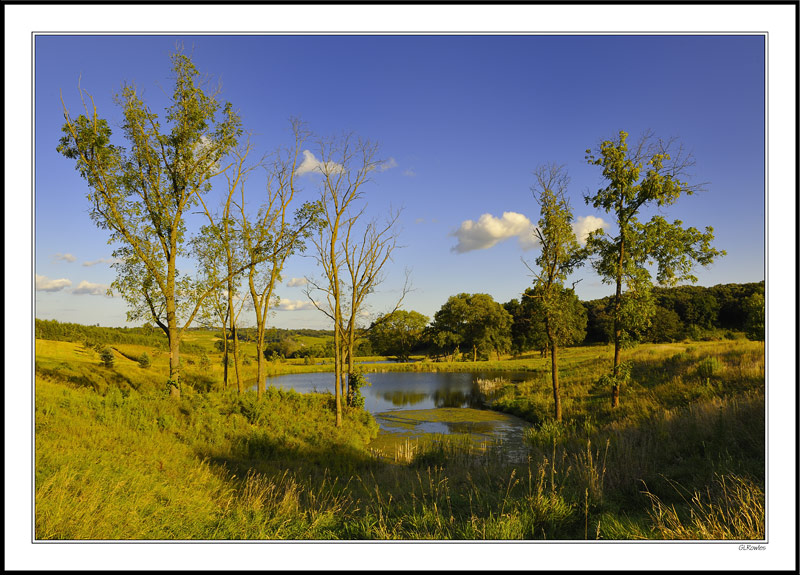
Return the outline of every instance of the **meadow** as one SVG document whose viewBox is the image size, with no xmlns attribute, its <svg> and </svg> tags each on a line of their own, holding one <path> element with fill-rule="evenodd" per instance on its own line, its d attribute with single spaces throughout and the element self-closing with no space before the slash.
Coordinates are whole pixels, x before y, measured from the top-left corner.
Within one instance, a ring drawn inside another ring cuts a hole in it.
<svg viewBox="0 0 800 575">
<path fill-rule="evenodd" d="M 533 355 L 490 362 L 417 362 L 409 364 L 366 364 L 365 370 L 449 370 L 494 369 L 529 372 L 531 377 L 517 383 L 501 382 L 490 407 L 533 423 L 523 438 L 530 452 L 523 460 L 508 457 L 501 444 L 479 447 L 458 436 L 432 435 L 383 452 L 375 446 L 378 427 L 371 414 L 347 408 L 342 428 L 335 428 L 331 393 L 301 394 L 270 387 L 260 402 L 253 392 L 237 394 L 232 378 L 223 390 L 221 356 L 214 347 L 214 333 L 196 331 L 182 356 L 184 384 L 180 401 L 170 399 L 164 387 L 168 371 L 166 350 L 144 343 L 112 343 L 114 366 L 102 366 L 97 347 L 89 342 L 36 339 L 35 436 L 35 534 L 37 539 L 97 540 L 116 539 L 392 539 L 545 540 L 720 539 L 758 540 L 764 538 L 765 437 L 764 343 L 744 339 L 640 345 L 624 353 L 632 367 L 630 384 L 623 387 L 620 407 L 611 410 L 608 391 L 597 384 L 598 375 L 610 366 L 610 348 L 602 345 L 568 348 L 561 351 L 563 423 L 553 422 L 548 359 Z M 270 374 L 330 370 L 331 365 L 302 359 L 269 361 Z M 241 367 L 246 379 L 255 378 L 255 361 Z M 152 361 L 144 368 L 137 359 L 146 351 Z M 244 343 L 244 356 L 255 353 Z"/>
</svg>

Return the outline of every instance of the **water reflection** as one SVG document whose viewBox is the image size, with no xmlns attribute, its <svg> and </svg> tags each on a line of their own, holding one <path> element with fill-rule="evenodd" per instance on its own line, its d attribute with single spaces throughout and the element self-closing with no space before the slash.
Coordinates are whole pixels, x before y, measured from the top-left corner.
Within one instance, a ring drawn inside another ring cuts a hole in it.
<svg viewBox="0 0 800 575">
<path fill-rule="evenodd" d="M 396 390 L 392 391 L 384 392 L 381 396 L 383 400 L 390 402 L 393 406 L 400 407 L 404 406 L 415 405 L 423 401 L 429 397 L 429 394 L 421 392 L 411 392 Z"/>
<path fill-rule="evenodd" d="M 477 385 L 477 379 L 493 379 L 499 377 L 513 381 L 519 381 L 532 376 L 528 372 L 463 372 L 459 373 L 437 372 L 382 372 L 365 374 L 371 385 L 361 388 L 365 399 L 365 408 L 373 414 L 387 411 L 409 409 L 457 408 L 464 407 L 479 408 L 483 406 L 486 395 L 482 396 Z M 286 389 L 293 389 L 301 393 L 317 391 L 333 391 L 333 373 L 309 373 L 307 374 L 292 374 L 268 378 L 267 384 Z"/>
</svg>

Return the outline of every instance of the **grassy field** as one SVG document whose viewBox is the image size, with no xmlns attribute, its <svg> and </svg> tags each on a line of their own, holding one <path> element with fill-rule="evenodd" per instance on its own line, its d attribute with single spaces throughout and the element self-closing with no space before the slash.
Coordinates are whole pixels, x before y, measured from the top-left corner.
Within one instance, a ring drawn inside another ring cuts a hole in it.
<svg viewBox="0 0 800 575">
<path fill-rule="evenodd" d="M 114 344 L 114 367 L 102 367 L 97 350 L 75 342 L 36 340 L 35 450 L 36 539 L 762 539 L 764 532 L 764 345 L 743 340 L 638 346 L 623 357 L 632 364 L 632 381 L 622 389 L 621 407 L 612 411 L 607 390 L 597 385 L 598 376 L 611 365 L 609 348 L 598 346 L 565 349 L 561 355 L 564 423 L 553 423 L 547 359 L 537 356 L 478 364 L 480 368 L 530 372 L 528 380 L 502 386 L 493 408 L 522 417 L 533 424 L 523 437 L 531 453 L 523 462 L 508 459 L 500 446 L 481 449 L 460 437 L 434 436 L 409 444 L 391 462 L 371 448 L 378 429 L 372 417 L 362 411 L 346 411 L 342 429 L 334 428 L 330 394 L 301 394 L 270 389 L 263 400 L 220 387 L 222 364 L 211 334 L 198 334 L 193 343 L 200 352 L 183 354 L 186 383 L 180 402 L 166 396 L 167 353 L 144 346 Z M 474 369 L 474 363 L 368 364 L 372 370 Z M 272 374 L 331 369 L 296 361 L 270 362 Z M 136 360 L 145 350 L 151 358 L 151 366 L 143 369 Z M 255 361 L 243 367 L 248 377 L 255 377 Z M 211 365 L 200 365 L 204 352 Z"/>
</svg>

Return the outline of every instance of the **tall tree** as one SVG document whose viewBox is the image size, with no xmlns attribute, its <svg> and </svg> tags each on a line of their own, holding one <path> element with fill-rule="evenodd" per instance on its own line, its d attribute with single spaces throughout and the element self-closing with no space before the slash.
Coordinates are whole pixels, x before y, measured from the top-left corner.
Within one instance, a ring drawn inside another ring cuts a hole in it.
<svg viewBox="0 0 800 575">
<path fill-rule="evenodd" d="M 274 294 L 277 283 L 281 281 L 284 264 L 291 255 L 305 250 L 305 241 L 314 230 L 320 226 L 320 205 L 316 202 L 304 202 L 292 216 L 291 208 L 298 192 L 297 178 L 298 158 L 308 134 L 300 121 L 293 118 L 291 122 L 294 140 L 293 145 L 286 150 L 280 150 L 267 168 L 266 198 L 255 217 L 248 216 L 244 194 L 239 201 L 239 217 L 246 261 L 248 265 L 248 286 L 256 317 L 257 375 L 257 392 L 259 399 L 266 390 L 266 372 L 264 352 L 264 343 L 269 310 L 275 299 Z"/>
<path fill-rule="evenodd" d="M 586 203 L 613 215 L 617 229 L 616 237 L 597 229 L 589 235 L 587 246 L 594 255 L 593 266 L 604 282 L 615 285 L 613 300 L 614 338 L 613 372 L 606 378 L 611 385 L 611 407 L 619 406 L 620 386 L 627 380 L 628 372 L 621 360 L 621 351 L 631 334 L 646 328 L 654 311 L 650 265 L 657 265 L 657 282 L 671 286 L 681 281 L 698 281 L 691 273 L 696 264 L 707 265 L 726 253 L 712 248 L 713 228 L 708 227 L 702 232 L 693 227 L 683 228 L 680 219 L 670 224 L 660 214 L 643 223 L 638 219 L 643 208 L 652 207 L 662 208 L 674 204 L 681 195 L 691 195 L 701 188 L 684 181 L 695 161 L 674 140 L 664 141 L 646 133 L 632 149 L 628 149 L 626 132 L 620 131 L 617 139 L 603 141 L 595 153 L 587 149 L 587 162 L 601 167 L 608 185 L 585 199 Z"/>
<path fill-rule="evenodd" d="M 562 421 L 562 414 L 558 373 L 558 349 L 561 344 L 575 343 L 575 331 L 585 331 L 586 315 L 572 313 L 576 310 L 584 312 L 573 290 L 564 288 L 564 281 L 575 269 L 583 264 L 586 252 L 579 245 L 572 226 L 573 215 L 566 194 L 569 179 L 563 167 L 552 164 L 547 166 L 540 166 L 534 173 L 536 181 L 532 190 L 535 200 L 539 203 L 541 216 L 535 230 L 541 249 L 540 254 L 536 260 L 536 270 L 526 265 L 533 274 L 535 279 L 533 294 L 527 295 L 538 300 L 551 358 L 551 374 L 554 403 L 554 414 L 556 421 Z M 582 329 L 576 329 L 581 321 Z"/>
<path fill-rule="evenodd" d="M 176 52 L 171 59 L 175 81 L 170 104 L 166 111 L 164 126 L 141 98 L 135 86 L 126 84 L 115 100 L 122 109 L 122 131 L 131 148 L 127 149 L 111 143 L 112 132 L 107 120 L 99 118 L 93 99 L 90 107 L 82 90 L 81 97 L 85 113 L 73 119 L 62 99 L 65 121 L 58 151 L 76 162 L 76 168 L 88 184 L 92 218 L 98 226 L 111 232 L 109 242 L 119 245 L 114 254 L 121 262 L 115 265 L 118 277 L 112 286 L 133 306 L 129 317 L 134 320 L 147 312 L 168 337 L 170 352 L 170 391 L 173 396 L 180 397 L 179 344 L 184 331 L 188 327 L 211 288 L 198 292 L 187 277 L 179 273 L 177 262 L 185 254 L 186 214 L 199 205 L 201 196 L 211 189 L 210 179 L 228 169 L 221 163 L 235 146 L 242 131 L 240 119 L 230 104 L 219 102 L 216 91 L 207 91 L 190 57 Z"/>
<path fill-rule="evenodd" d="M 486 357 L 493 350 L 500 358 L 500 354 L 511 349 L 511 340 L 510 333 L 512 318 L 508 311 L 488 294 L 472 294 L 462 293 L 455 296 L 451 296 L 435 315 L 431 328 L 434 342 L 439 346 L 451 346 L 456 347 L 462 344 L 472 351 L 472 361 L 477 361 L 479 354 Z"/>
<path fill-rule="evenodd" d="M 408 361 L 414 347 L 418 344 L 429 321 L 428 317 L 415 311 L 398 310 L 391 313 L 383 315 L 372 324 L 369 331 L 369 339 L 375 352 L 382 355 L 394 356 L 400 361 Z"/>
<path fill-rule="evenodd" d="M 347 296 L 343 308 L 345 312 L 341 319 L 343 370 L 346 369 L 346 377 L 342 375 L 342 386 L 347 381 L 347 390 L 342 389 L 343 397 L 351 398 L 350 383 L 355 376 L 354 358 L 357 340 L 369 333 L 369 328 L 359 328 L 358 322 L 364 309 L 365 298 L 384 280 L 382 271 L 397 247 L 397 224 L 399 212 L 391 213 L 384 225 L 373 220 L 364 225 L 362 232 L 358 231 L 359 220 L 363 217 L 365 206 L 359 212 L 347 219 L 340 247 L 344 260 L 344 269 L 343 280 Z M 408 272 L 406 272 L 406 280 L 393 311 L 397 310 L 409 289 Z"/>
<path fill-rule="evenodd" d="M 324 224 L 311 239 L 315 249 L 315 258 L 322 269 L 325 278 L 319 281 L 309 280 L 306 292 L 309 298 L 316 307 L 332 320 L 334 328 L 334 390 L 337 428 L 342 425 L 342 379 L 343 365 L 342 346 L 344 339 L 343 307 L 345 295 L 343 272 L 344 258 L 340 245 L 343 228 L 348 220 L 348 212 L 364 195 L 364 186 L 380 163 L 376 158 L 378 148 L 376 143 L 359 139 L 349 134 L 342 137 L 318 141 L 319 160 L 310 152 L 305 155 L 303 172 L 314 172 L 321 175 L 320 195 L 321 217 Z M 318 290 L 325 294 L 326 302 L 317 301 L 312 295 Z"/>
</svg>

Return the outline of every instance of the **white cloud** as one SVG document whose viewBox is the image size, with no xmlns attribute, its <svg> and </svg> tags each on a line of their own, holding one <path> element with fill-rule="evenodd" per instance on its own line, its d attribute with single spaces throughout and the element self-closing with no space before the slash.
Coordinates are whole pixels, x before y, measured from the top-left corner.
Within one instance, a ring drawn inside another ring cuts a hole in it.
<svg viewBox="0 0 800 575">
<path fill-rule="evenodd" d="M 401 173 L 405 176 L 412 177 L 416 176 L 416 172 L 412 169 L 408 168 L 409 169 L 406 169 Z"/>
<path fill-rule="evenodd" d="M 77 287 L 72 290 L 72 293 L 78 295 L 106 295 L 108 287 L 107 285 L 92 283 L 85 280 L 82 280 Z"/>
<path fill-rule="evenodd" d="M 312 309 L 316 309 L 314 305 L 311 301 L 305 300 L 299 300 L 281 299 L 280 302 L 279 309 L 285 311 L 296 311 Z"/>
<path fill-rule="evenodd" d="M 303 277 L 304 278 L 292 278 L 285 284 L 289 287 L 298 287 L 302 286 L 307 285 L 308 281 L 307 279 Z"/>
<path fill-rule="evenodd" d="M 111 258 L 103 258 L 91 261 L 83 262 L 82 266 L 88 267 L 100 264 L 112 264 L 120 261 L 116 258 Z"/>
<path fill-rule="evenodd" d="M 316 158 L 312 152 L 307 149 L 302 152 L 303 156 L 303 160 L 294 173 L 299 176 L 309 173 L 332 174 L 342 173 L 345 170 L 343 166 L 334 162 L 321 162 Z"/>
<path fill-rule="evenodd" d="M 71 263 L 75 261 L 76 261 L 77 258 L 73 255 L 68 253 L 57 253 L 52 257 L 56 260 L 63 260 Z"/>
<path fill-rule="evenodd" d="M 573 229 L 577 238 L 581 245 L 585 245 L 589 233 L 597 229 L 607 229 L 610 225 L 601 218 L 590 215 L 588 216 L 581 216 L 576 219 L 573 224 Z"/>
<path fill-rule="evenodd" d="M 35 274 L 35 289 L 39 291 L 56 292 L 72 285 L 72 282 L 68 279 L 64 278 L 60 279 L 50 279 L 43 275 Z"/>
<path fill-rule="evenodd" d="M 420 224 L 425 223 L 425 219 L 421 217 L 415 219 L 415 224 Z"/>
<path fill-rule="evenodd" d="M 451 250 L 462 254 L 474 250 L 490 248 L 500 242 L 514 237 L 518 238 L 520 246 L 524 249 L 530 249 L 536 245 L 536 240 L 534 234 L 534 226 L 525 215 L 514 212 L 504 212 L 500 219 L 487 213 L 482 215 L 477 222 L 470 220 L 464 221 L 456 231 L 451 234 L 458 238 L 458 243 Z"/>
<path fill-rule="evenodd" d="M 389 159 L 382 163 L 377 166 L 378 171 L 383 172 L 393 168 L 397 167 L 398 165 L 396 161 L 392 156 Z"/>
</svg>

